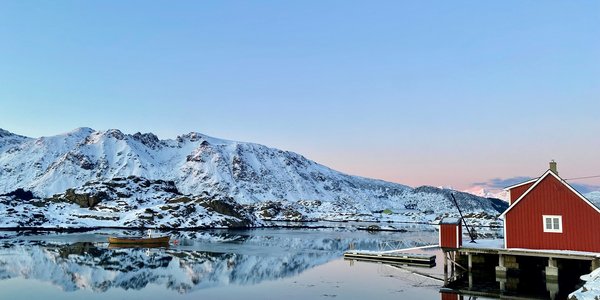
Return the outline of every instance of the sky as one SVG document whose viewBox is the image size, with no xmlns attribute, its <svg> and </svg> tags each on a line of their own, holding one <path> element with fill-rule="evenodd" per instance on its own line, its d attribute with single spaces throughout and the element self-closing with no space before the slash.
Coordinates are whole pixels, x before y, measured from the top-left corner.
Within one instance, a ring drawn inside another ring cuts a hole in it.
<svg viewBox="0 0 600 300">
<path fill-rule="evenodd" d="M 299 153 L 310 159 L 343 172 L 411 185 L 450 186 L 461 189 L 542 175 L 551 159 L 557 160 L 560 175 L 565 178 L 600 175 L 600 1 L 345 1 L 18 1 L 0 1 L 0 128 L 31 137 L 57 135 L 81 126 L 102 130 L 117 128 L 127 133 L 152 132 L 165 139 L 193 131 L 225 139 L 254 142 Z M 600 187 L 599 177 L 578 182 Z"/>
</svg>

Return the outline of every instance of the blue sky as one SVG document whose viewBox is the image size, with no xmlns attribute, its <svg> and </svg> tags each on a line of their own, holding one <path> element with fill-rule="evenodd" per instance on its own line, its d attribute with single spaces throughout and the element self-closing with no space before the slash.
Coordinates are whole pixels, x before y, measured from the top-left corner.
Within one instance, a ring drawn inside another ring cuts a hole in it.
<svg viewBox="0 0 600 300">
<path fill-rule="evenodd" d="M 125 132 L 154 132 L 164 139 L 192 131 L 229 139 L 256 142 L 296 152 L 343 172 L 413 185 L 449 185 L 461 188 L 493 178 L 536 177 L 544 172 L 550 159 L 558 160 L 560 174 L 568 178 L 600 174 L 600 121 L 600 2 L 594 1 L 500 1 L 65 1 L 0 1 L 0 128 L 30 136 L 55 135 L 84 125 L 99 130 L 118 128 Z M 589 180 L 583 183 L 600 185 L 600 181 Z"/>
</svg>

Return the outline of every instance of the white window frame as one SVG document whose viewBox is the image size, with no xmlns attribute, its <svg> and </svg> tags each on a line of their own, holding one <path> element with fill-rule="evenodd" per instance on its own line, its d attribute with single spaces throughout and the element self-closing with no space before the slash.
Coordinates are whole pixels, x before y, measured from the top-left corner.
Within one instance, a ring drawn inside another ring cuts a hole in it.
<svg viewBox="0 0 600 300">
<path fill-rule="evenodd" d="M 543 230 L 544 232 L 553 233 L 562 233 L 563 231 L 562 220 L 562 216 L 560 215 L 543 215 Z M 547 221 L 548 219 L 552 220 L 553 228 L 550 229 L 546 227 Z M 558 229 L 554 228 L 554 220 L 558 218 Z"/>
</svg>

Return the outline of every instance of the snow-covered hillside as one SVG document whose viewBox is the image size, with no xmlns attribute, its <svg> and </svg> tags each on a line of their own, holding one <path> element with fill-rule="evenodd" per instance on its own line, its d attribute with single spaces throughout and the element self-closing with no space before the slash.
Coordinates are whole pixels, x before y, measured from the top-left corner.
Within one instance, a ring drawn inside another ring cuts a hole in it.
<svg viewBox="0 0 600 300">
<path fill-rule="evenodd" d="M 345 199 L 369 199 L 374 197 L 389 198 L 401 194 L 410 188 L 402 185 L 342 174 L 309 160 L 298 154 L 266 147 L 258 144 L 229 141 L 213 138 L 197 133 L 191 133 L 179 136 L 173 140 L 160 140 L 151 133 L 124 134 L 118 130 L 96 131 L 89 128 L 79 128 L 71 132 L 51 137 L 25 138 L 3 131 L 0 137 L 0 194 L 19 188 L 33 191 L 36 195 L 45 197 L 64 192 L 67 188 L 78 187 L 89 181 L 134 175 L 145 178 L 175 181 L 179 190 L 186 194 L 198 194 L 204 191 L 217 191 L 233 196 L 240 204 L 268 200 Z"/>
<path fill-rule="evenodd" d="M 450 198 L 450 190 L 428 187 L 412 188 L 399 184 L 344 174 L 321 165 L 293 152 L 279 150 L 256 144 L 223 140 L 196 133 L 181 135 L 175 139 L 161 140 L 151 133 L 124 134 L 118 130 L 96 131 L 89 128 L 79 128 L 71 132 L 51 137 L 29 138 L 10 133 L 4 130 L 0 131 L 0 195 L 12 192 L 19 188 L 32 191 L 36 197 L 32 200 L 14 195 L 0 196 L 0 206 L 12 213 L 0 220 L 4 227 L 16 224 L 20 226 L 137 226 L 186 227 L 221 226 L 218 224 L 261 225 L 260 220 L 373 220 L 375 214 L 388 210 L 410 216 L 407 220 L 420 221 L 433 220 L 444 214 L 455 214 L 456 210 Z M 506 203 L 453 191 L 466 212 L 483 212 L 494 215 L 506 208 Z M 203 199 L 212 199 L 218 202 L 217 208 L 222 208 L 223 203 L 235 206 L 235 212 L 214 210 L 214 215 Z M 86 216 L 72 218 L 73 212 L 83 210 L 76 214 Z M 155 216 L 152 222 L 147 221 L 150 215 Z M 189 217 L 197 221 L 192 225 Z"/>
</svg>

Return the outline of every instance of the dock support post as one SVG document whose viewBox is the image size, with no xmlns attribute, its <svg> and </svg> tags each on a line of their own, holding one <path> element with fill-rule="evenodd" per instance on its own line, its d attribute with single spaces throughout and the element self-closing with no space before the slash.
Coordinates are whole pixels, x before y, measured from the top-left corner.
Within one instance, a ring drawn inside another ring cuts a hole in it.
<svg viewBox="0 0 600 300">
<path fill-rule="evenodd" d="M 495 281 L 499 283 L 499 287 L 501 292 L 505 292 L 506 290 L 506 284 L 507 280 L 506 278 L 498 277 L 495 279 L 497 280 Z"/>
<path fill-rule="evenodd" d="M 452 263 L 450 269 L 450 274 L 451 278 L 454 278 L 455 274 L 456 267 L 455 254 L 457 252 L 453 251 L 451 252 L 450 253 L 450 260 Z"/>
<path fill-rule="evenodd" d="M 546 283 L 546 287 L 550 297 L 550 299 L 555 299 L 556 295 L 558 294 L 559 288 L 558 281 L 547 281 Z"/>
<path fill-rule="evenodd" d="M 507 269 L 505 266 L 504 256 L 501 254 L 498 255 L 499 262 L 495 269 L 496 277 L 506 278 Z"/>
<path fill-rule="evenodd" d="M 469 289 L 472 289 L 473 287 L 473 273 L 469 272 L 468 275 L 468 279 Z"/>
<path fill-rule="evenodd" d="M 445 250 L 443 251 L 444 263 L 444 286 L 445 286 L 449 283 L 448 268 L 448 258 L 449 252 Z"/>
<path fill-rule="evenodd" d="M 444 260 L 444 272 L 447 273 L 448 262 L 447 253 L 446 251 L 443 252 Z"/>
<path fill-rule="evenodd" d="M 471 272 L 472 270 L 473 262 L 473 258 L 471 253 L 469 253 L 468 256 L 468 271 Z"/>
<path fill-rule="evenodd" d="M 550 257 L 549 259 L 548 257 L 548 266 L 545 268 L 546 278 L 547 281 L 557 281 L 558 279 L 558 269 L 556 260 L 554 258 Z"/>
</svg>

